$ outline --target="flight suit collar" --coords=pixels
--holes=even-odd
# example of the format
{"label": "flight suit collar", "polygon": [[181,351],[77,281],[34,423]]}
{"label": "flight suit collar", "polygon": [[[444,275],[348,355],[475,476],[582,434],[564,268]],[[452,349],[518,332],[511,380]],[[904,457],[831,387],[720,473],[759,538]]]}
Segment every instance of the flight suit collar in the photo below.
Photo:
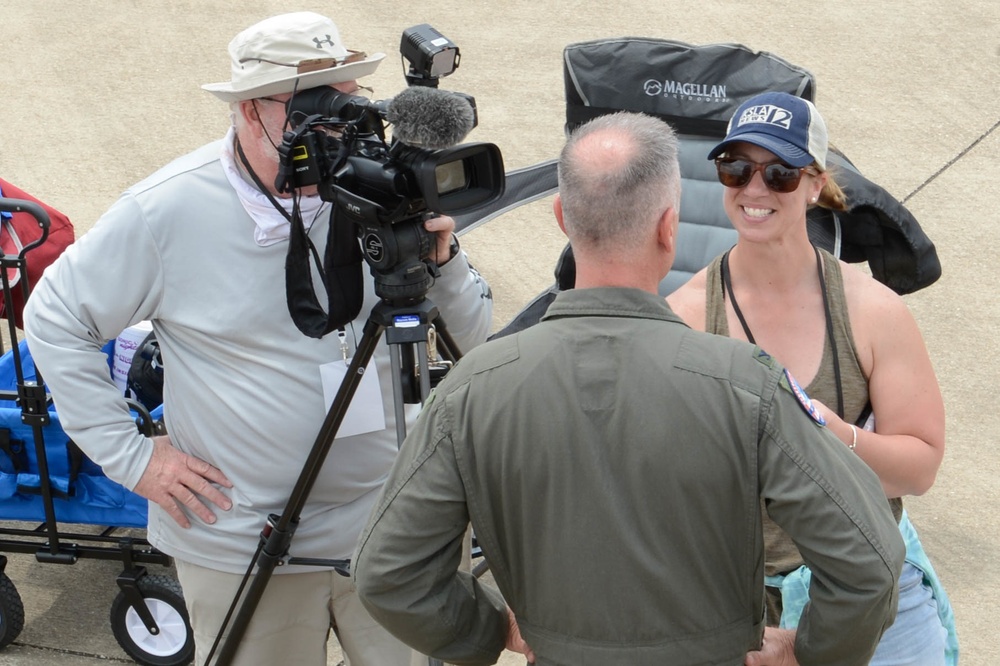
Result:
{"label": "flight suit collar", "polygon": [[559,292],[541,320],[565,317],[599,316],[653,319],[680,323],[684,323],[670,308],[663,297],[638,289],[615,287],[596,287],[598,288],[573,289]]}

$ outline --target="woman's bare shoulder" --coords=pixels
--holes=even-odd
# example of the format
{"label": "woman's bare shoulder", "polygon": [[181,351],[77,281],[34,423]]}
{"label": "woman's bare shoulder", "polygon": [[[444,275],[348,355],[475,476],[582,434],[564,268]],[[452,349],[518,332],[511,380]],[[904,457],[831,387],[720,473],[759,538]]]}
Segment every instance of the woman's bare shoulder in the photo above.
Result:
{"label": "woman's bare shoulder", "polygon": [[706,302],[706,270],[704,269],[697,273],[687,282],[666,297],[667,302],[671,309],[693,329],[703,331],[705,330]]}
{"label": "woman's bare shoulder", "polygon": [[863,359],[868,358],[867,368],[880,355],[904,349],[923,348],[923,340],[917,323],[902,296],[861,269],[841,262],[845,292],[852,331],[859,352]]}
{"label": "woman's bare shoulder", "polygon": [[859,267],[840,261],[841,270],[843,278],[844,290],[852,313],[857,312],[864,318],[879,317],[887,315],[897,316],[908,309],[900,295]]}

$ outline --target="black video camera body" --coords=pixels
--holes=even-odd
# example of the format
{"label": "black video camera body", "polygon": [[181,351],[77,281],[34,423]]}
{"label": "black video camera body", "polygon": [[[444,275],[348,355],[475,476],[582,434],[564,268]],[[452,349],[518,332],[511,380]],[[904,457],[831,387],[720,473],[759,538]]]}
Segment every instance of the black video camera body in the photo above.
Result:
{"label": "black video camera body", "polygon": [[[407,81],[410,85],[391,100],[376,101],[323,86],[295,93],[286,103],[287,127],[279,152],[279,170],[275,184],[278,192],[290,192],[314,186],[322,199],[334,203],[335,218],[341,216],[355,223],[365,261],[371,266],[377,295],[386,298],[420,298],[433,283],[438,268],[428,260],[436,241],[423,225],[427,212],[452,216],[492,202],[504,194],[505,178],[502,156],[496,145],[489,143],[460,143],[478,121],[473,97],[437,89],[437,78],[450,74],[459,63],[458,47],[425,23],[404,31],[400,51],[411,63]],[[386,124],[392,126],[392,141],[386,141]]]}
{"label": "black video camera body", "polygon": [[[280,163],[276,186],[279,191],[288,192],[314,185],[323,200],[333,202],[338,212],[357,224],[365,258],[375,272],[376,288],[387,287],[395,296],[399,289],[427,290],[434,277],[419,275],[437,269],[423,265],[434,245],[432,235],[423,228],[424,213],[459,214],[496,200],[504,192],[504,167],[499,149],[492,143],[457,144],[475,124],[474,102],[470,97],[416,85],[405,90],[391,100],[375,102],[326,87],[306,90],[292,97],[287,104],[290,130],[285,133],[279,151]],[[385,122],[394,127],[391,143],[385,140]]]}

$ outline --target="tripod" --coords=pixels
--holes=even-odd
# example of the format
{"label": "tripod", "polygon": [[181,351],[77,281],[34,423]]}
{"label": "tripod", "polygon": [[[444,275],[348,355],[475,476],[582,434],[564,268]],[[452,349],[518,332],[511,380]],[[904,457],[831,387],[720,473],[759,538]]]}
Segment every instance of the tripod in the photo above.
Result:
{"label": "tripod", "polygon": [[[383,298],[370,312],[354,356],[317,436],[282,514],[269,516],[261,534],[261,539],[231,608],[206,661],[208,666],[236,606],[236,601],[242,597],[231,628],[222,645],[216,665],[223,666],[230,664],[275,568],[280,563],[331,567],[342,575],[348,575],[350,561],[287,557],[289,546],[299,522],[300,515],[383,331],[389,346],[392,371],[397,434],[400,444],[405,436],[404,393],[409,392],[412,398],[417,386],[407,372],[408,381],[404,381],[404,363],[412,369],[414,345],[418,362],[419,397],[422,402],[430,391],[430,370],[427,358],[429,331],[434,330],[442,345],[442,355],[451,363],[457,360],[457,349],[434,303],[421,296],[399,304]],[[255,565],[258,572],[244,594],[244,587]],[[441,666],[442,662],[430,657],[428,666]]]}

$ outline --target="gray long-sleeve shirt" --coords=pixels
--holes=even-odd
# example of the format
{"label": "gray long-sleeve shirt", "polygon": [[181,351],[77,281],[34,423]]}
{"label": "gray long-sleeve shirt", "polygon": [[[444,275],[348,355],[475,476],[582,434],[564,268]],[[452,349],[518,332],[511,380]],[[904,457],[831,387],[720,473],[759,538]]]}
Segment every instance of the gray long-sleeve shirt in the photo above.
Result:
{"label": "gray long-sleeve shirt", "polygon": [[895,614],[897,581],[905,549],[875,473],[806,413],[778,362],[749,344],[689,330],[659,297],[635,290],[591,289],[560,292],[542,323],[516,335],[489,342],[466,356],[439,387],[408,437],[356,553],[354,571],[361,598],[376,619],[418,650],[455,664],[490,664],[502,650],[507,629],[502,599],[469,575],[457,572],[462,537],[470,520],[504,599],[515,612],[523,636],[536,653],[538,666],[741,664],[746,652],[759,646],[764,621],[761,497],[771,517],[792,536],[815,575],[810,604],[799,626],[795,653],[802,664],[860,665],[866,662]]}
{"label": "gray long-sleeve shirt", "polygon": [[[192,528],[184,530],[154,504],[150,508],[148,537],[162,551],[203,566],[238,573],[245,571],[268,513],[282,513],[327,411],[321,386],[320,365],[343,358],[336,333],[315,340],[302,334],[292,322],[286,303],[284,267],[287,241],[261,247],[254,240],[254,225],[227,179],[220,162],[222,143],[217,141],[180,158],[127,191],[89,231],[47,271],[30,298],[25,315],[28,346],[49,387],[64,429],[109,477],[133,489],[152,455],[152,442],[141,436],[111,379],[101,345],[140,320],[151,320],[160,344],[165,368],[165,418],[173,445],[220,468],[233,483],[231,511],[216,510],[219,522],[208,526],[191,514]],[[384,336],[374,354],[386,421],[386,430],[335,440],[303,512],[291,549],[293,557],[348,558],[397,452],[389,357]],[[461,254],[441,268],[441,276],[428,293],[463,352],[486,339],[491,322],[492,303],[488,289]],[[368,266],[363,266],[366,294],[360,317],[345,328],[351,355],[376,299]],[[328,213],[323,211],[309,233],[317,248],[325,248]],[[417,406],[408,406],[408,417],[415,417]],[[296,569],[282,566],[277,574]]]}

